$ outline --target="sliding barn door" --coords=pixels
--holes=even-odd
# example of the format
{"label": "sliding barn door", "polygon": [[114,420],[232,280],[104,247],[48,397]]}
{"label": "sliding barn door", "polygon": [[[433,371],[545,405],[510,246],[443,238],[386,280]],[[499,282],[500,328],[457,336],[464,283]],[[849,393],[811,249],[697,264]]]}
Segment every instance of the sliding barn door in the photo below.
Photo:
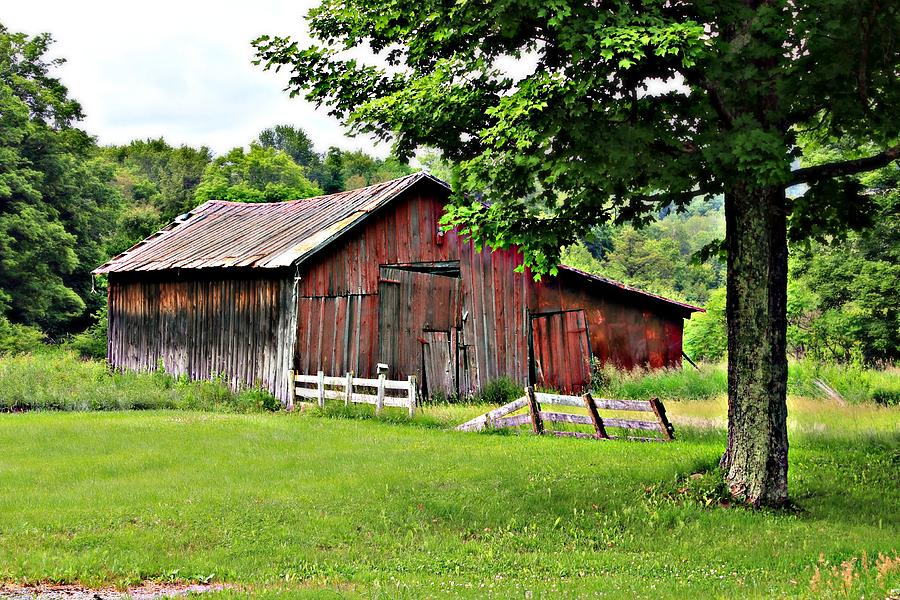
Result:
{"label": "sliding barn door", "polygon": [[535,385],[548,389],[571,394],[581,393],[590,386],[590,364],[591,352],[586,318],[583,309],[556,313],[532,315],[531,322],[532,365]]}

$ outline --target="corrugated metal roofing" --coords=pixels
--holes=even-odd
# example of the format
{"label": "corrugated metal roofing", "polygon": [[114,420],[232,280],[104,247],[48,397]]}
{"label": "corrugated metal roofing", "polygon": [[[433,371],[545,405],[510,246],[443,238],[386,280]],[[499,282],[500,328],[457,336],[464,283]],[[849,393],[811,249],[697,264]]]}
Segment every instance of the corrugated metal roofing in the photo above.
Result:
{"label": "corrugated metal roofing", "polygon": [[204,203],[186,215],[94,270],[95,274],[118,272],[239,267],[262,268],[279,268],[299,263],[371,213],[392,200],[418,182],[426,179],[446,187],[445,183],[423,171],[394,180],[350,191],[301,200],[269,203],[245,203],[215,200]]}
{"label": "corrugated metal roofing", "polygon": [[[450,191],[446,183],[424,172],[419,172],[398,179],[350,191],[300,200],[270,203],[247,203],[213,200],[205,203],[96,269],[92,273],[131,272],[238,267],[271,269],[298,264],[326,246],[337,237],[420,181],[428,180]],[[560,269],[593,281],[674,305],[692,312],[704,309],[644,291],[598,275],[595,275],[561,264]]]}
{"label": "corrugated metal roofing", "polygon": [[568,265],[559,265],[559,270],[569,272],[585,278],[592,281],[618,288],[622,290],[639,294],[646,297],[680,307],[690,312],[707,312],[703,308],[671,299],[660,295],[651,293],[599,275],[592,274]]}

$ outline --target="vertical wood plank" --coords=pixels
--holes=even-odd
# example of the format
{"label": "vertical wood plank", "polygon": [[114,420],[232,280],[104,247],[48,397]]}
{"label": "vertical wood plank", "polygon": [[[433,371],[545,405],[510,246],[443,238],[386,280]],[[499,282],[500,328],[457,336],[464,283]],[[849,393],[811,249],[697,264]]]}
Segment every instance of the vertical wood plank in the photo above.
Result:
{"label": "vertical wood plank", "polygon": [[648,401],[659,422],[661,431],[665,439],[669,441],[674,440],[674,428],[667,419],[664,407],[658,398],[653,398]]}
{"label": "vertical wood plank", "polygon": [[318,373],[318,403],[320,408],[324,408],[325,402],[324,375],[324,371],[319,370]]}
{"label": "vertical wood plank", "polygon": [[537,401],[533,386],[529,386],[525,388],[532,425],[533,432],[538,435],[544,434],[544,426],[542,418],[540,414],[540,405]]}
{"label": "vertical wood plank", "polygon": [[416,377],[412,375],[408,377],[409,390],[408,391],[408,407],[409,417],[413,417],[415,412],[416,402]]}
{"label": "vertical wood plank", "polygon": [[290,370],[290,382],[289,387],[290,393],[287,400],[286,407],[288,411],[294,411],[294,403],[296,395],[296,370]]}
{"label": "vertical wood plank", "polygon": [[345,406],[349,406],[351,402],[353,386],[353,372],[349,371],[346,375],[345,390]]}
{"label": "vertical wood plank", "polygon": [[378,375],[378,385],[376,399],[376,415],[381,413],[383,408],[384,400],[384,388],[385,376],[383,373]]}
{"label": "vertical wood plank", "polygon": [[585,393],[582,397],[590,417],[595,429],[597,439],[610,439],[605,429],[602,419],[599,414],[595,403],[590,393]]}

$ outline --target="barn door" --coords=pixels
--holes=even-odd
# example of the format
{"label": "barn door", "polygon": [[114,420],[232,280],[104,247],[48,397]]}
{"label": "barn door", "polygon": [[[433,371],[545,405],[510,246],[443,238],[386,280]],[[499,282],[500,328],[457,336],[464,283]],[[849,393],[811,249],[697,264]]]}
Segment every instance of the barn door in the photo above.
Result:
{"label": "barn door", "polygon": [[[388,364],[387,378],[392,379],[400,379],[400,341],[401,334],[400,285],[399,281],[382,278],[379,283],[378,312],[378,351],[377,362]],[[374,374],[374,364],[371,370]]]}
{"label": "barn door", "polygon": [[422,344],[424,375],[424,393],[429,396],[440,393],[449,398],[457,394],[457,384],[456,361],[454,355],[454,344],[449,331],[423,331]]}
{"label": "barn door", "polygon": [[583,391],[590,385],[590,362],[591,354],[586,317],[583,310],[574,310],[547,314],[533,315],[531,319],[531,336],[532,364],[534,383],[539,386],[565,393],[575,394]]}

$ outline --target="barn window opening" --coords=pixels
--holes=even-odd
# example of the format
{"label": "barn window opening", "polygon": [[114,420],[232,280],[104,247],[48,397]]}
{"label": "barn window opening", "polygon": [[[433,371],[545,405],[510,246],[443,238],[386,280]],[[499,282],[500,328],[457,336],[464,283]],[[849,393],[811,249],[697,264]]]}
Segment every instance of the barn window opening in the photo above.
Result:
{"label": "barn window opening", "polygon": [[455,278],[461,278],[460,262],[458,261],[444,261],[418,262],[387,264],[379,265],[383,269],[391,269],[436,275]]}

